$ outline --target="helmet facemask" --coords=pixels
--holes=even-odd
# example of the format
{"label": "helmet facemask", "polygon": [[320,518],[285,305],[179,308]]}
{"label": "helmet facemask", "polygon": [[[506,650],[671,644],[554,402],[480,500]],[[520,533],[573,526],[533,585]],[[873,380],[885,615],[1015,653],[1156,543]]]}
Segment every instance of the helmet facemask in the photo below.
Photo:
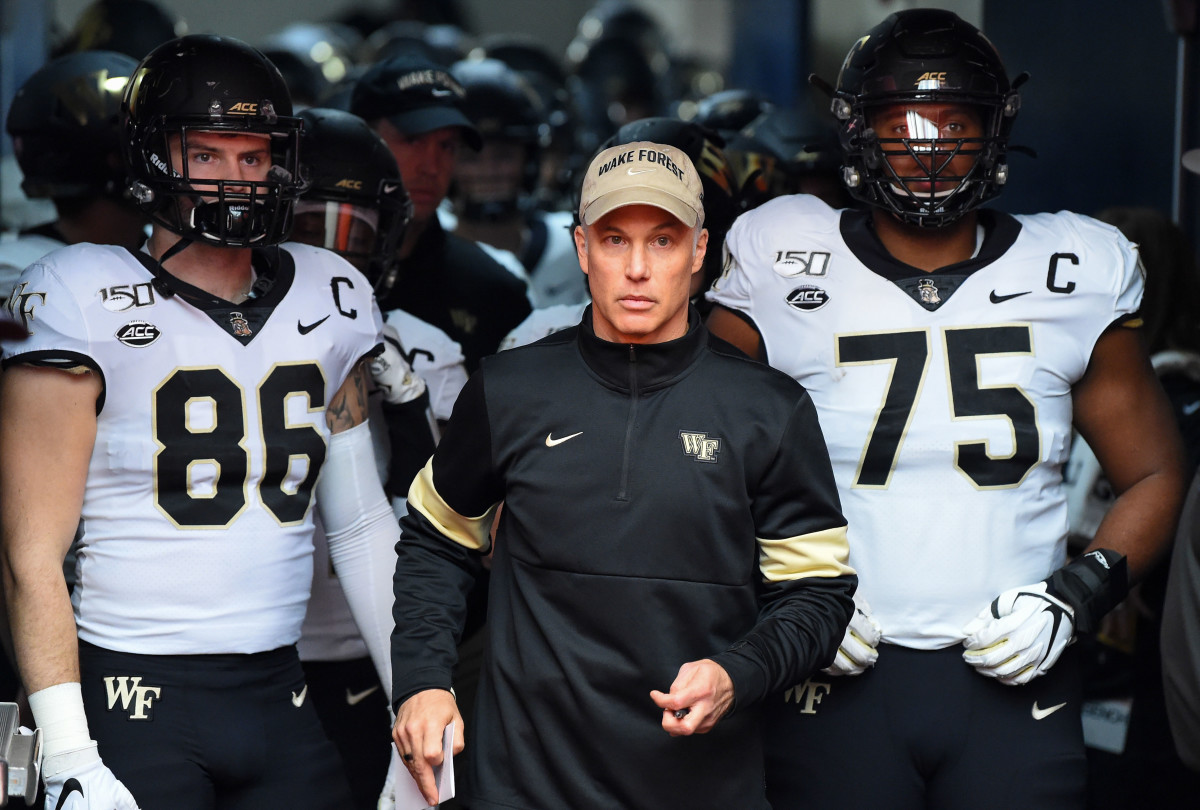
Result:
{"label": "helmet facemask", "polygon": [[847,161],[842,176],[852,196],[887,210],[906,222],[924,227],[943,227],[998,194],[1007,177],[1007,166],[1003,161],[1004,143],[999,134],[998,118],[1003,114],[994,105],[913,101],[867,105],[842,129]]}
{"label": "helmet facemask", "polygon": [[[252,127],[214,126],[210,120],[194,125],[165,121],[146,127],[146,138],[134,152],[145,161],[139,174],[150,173],[156,176],[153,183],[135,182],[131,190],[135,197],[147,209],[153,221],[195,242],[232,247],[251,247],[278,243],[285,238],[291,226],[292,206],[302,187],[298,179],[297,165],[299,122],[292,118],[272,132]],[[178,156],[186,155],[199,132],[221,135],[261,135],[269,139],[270,166],[261,180],[196,178],[191,176],[187,160],[180,160]]]}

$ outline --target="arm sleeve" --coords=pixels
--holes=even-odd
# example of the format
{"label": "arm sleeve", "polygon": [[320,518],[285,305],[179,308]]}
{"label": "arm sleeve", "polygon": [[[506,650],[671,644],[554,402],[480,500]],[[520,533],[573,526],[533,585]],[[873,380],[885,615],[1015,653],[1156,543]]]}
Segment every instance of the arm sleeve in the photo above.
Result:
{"label": "arm sleeve", "polygon": [[1193,770],[1200,770],[1200,475],[1193,481],[1180,521],[1171,560],[1161,625],[1161,647],[1164,695],[1171,730],[1179,757]]}
{"label": "arm sleeve", "polygon": [[317,487],[317,505],[326,533],[330,557],[355,621],[383,684],[391,684],[390,658],[388,654],[392,596],[389,575],[395,567],[395,548],[399,539],[399,528],[380,482],[374,459],[368,422],[330,436],[327,455]]}
{"label": "arm sleeve", "polygon": [[398,546],[393,584],[394,598],[391,649],[393,672],[393,708],[418,691],[431,688],[449,689],[467,609],[467,596],[481,567],[481,554],[490,548],[490,529],[497,506],[503,495],[501,476],[493,469],[490,435],[481,373],[474,375],[462,392],[438,449],[414,479],[409,491],[407,515],[401,520],[402,538]]}
{"label": "arm sleeve", "polygon": [[754,495],[753,503],[762,577],[760,618],[749,634],[713,659],[727,670],[733,682],[736,699],[735,710],[756,703],[769,693],[794,685],[833,660],[852,613],[857,577],[848,563],[847,534],[828,454],[811,399],[805,393],[791,416],[775,458]]}

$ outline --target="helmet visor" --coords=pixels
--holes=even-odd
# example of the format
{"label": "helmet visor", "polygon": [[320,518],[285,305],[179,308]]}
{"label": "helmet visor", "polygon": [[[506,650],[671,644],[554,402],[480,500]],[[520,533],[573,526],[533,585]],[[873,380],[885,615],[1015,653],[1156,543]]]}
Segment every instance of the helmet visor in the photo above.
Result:
{"label": "helmet visor", "polygon": [[296,202],[291,238],[295,241],[328,249],[338,253],[365,273],[376,245],[379,219],[378,210],[344,202],[303,200]]}
{"label": "helmet visor", "polygon": [[962,190],[970,181],[987,140],[984,109],[975,105],[934,102],[912,102],[882,106],[869,111],[867,121],[878,144],[892,191],[897,195],[915,197],[928,204],[936,205]]}

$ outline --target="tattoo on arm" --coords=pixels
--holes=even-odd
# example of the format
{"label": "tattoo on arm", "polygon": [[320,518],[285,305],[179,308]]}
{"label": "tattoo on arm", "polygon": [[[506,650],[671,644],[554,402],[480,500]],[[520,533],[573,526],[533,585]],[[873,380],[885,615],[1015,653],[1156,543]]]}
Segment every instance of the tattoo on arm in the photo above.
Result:
{"label": "tattoo on arm", "polygon": [[368,413],[367,367],[365,358],[356,365],[341,387],[332,398],[326,413],[327,421],[332,433],[339,433],[366,421]]}

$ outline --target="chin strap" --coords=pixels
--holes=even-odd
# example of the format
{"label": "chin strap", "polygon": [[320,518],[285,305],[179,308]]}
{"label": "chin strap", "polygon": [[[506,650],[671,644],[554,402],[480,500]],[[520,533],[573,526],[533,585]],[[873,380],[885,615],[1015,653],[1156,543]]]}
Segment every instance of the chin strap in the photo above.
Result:
{"label": "chin strap", "polygon": [[[163,265],[169,259],[178,254],[192,244],[192,240],[186,237],[182,237],[166,250],[158,260],[150,258],[159,268],[165,272]],[[151,269],[154,274],[153,287],[166,298],[172,297],[175,293],[166,276],[160,274]]]}
{"label": "chin strap", "polygon": [[169,259],[178,254],[191,245],[193,240],[186,237],[182,237],[168,248],[158,260],[160,265],[165,263]]}

